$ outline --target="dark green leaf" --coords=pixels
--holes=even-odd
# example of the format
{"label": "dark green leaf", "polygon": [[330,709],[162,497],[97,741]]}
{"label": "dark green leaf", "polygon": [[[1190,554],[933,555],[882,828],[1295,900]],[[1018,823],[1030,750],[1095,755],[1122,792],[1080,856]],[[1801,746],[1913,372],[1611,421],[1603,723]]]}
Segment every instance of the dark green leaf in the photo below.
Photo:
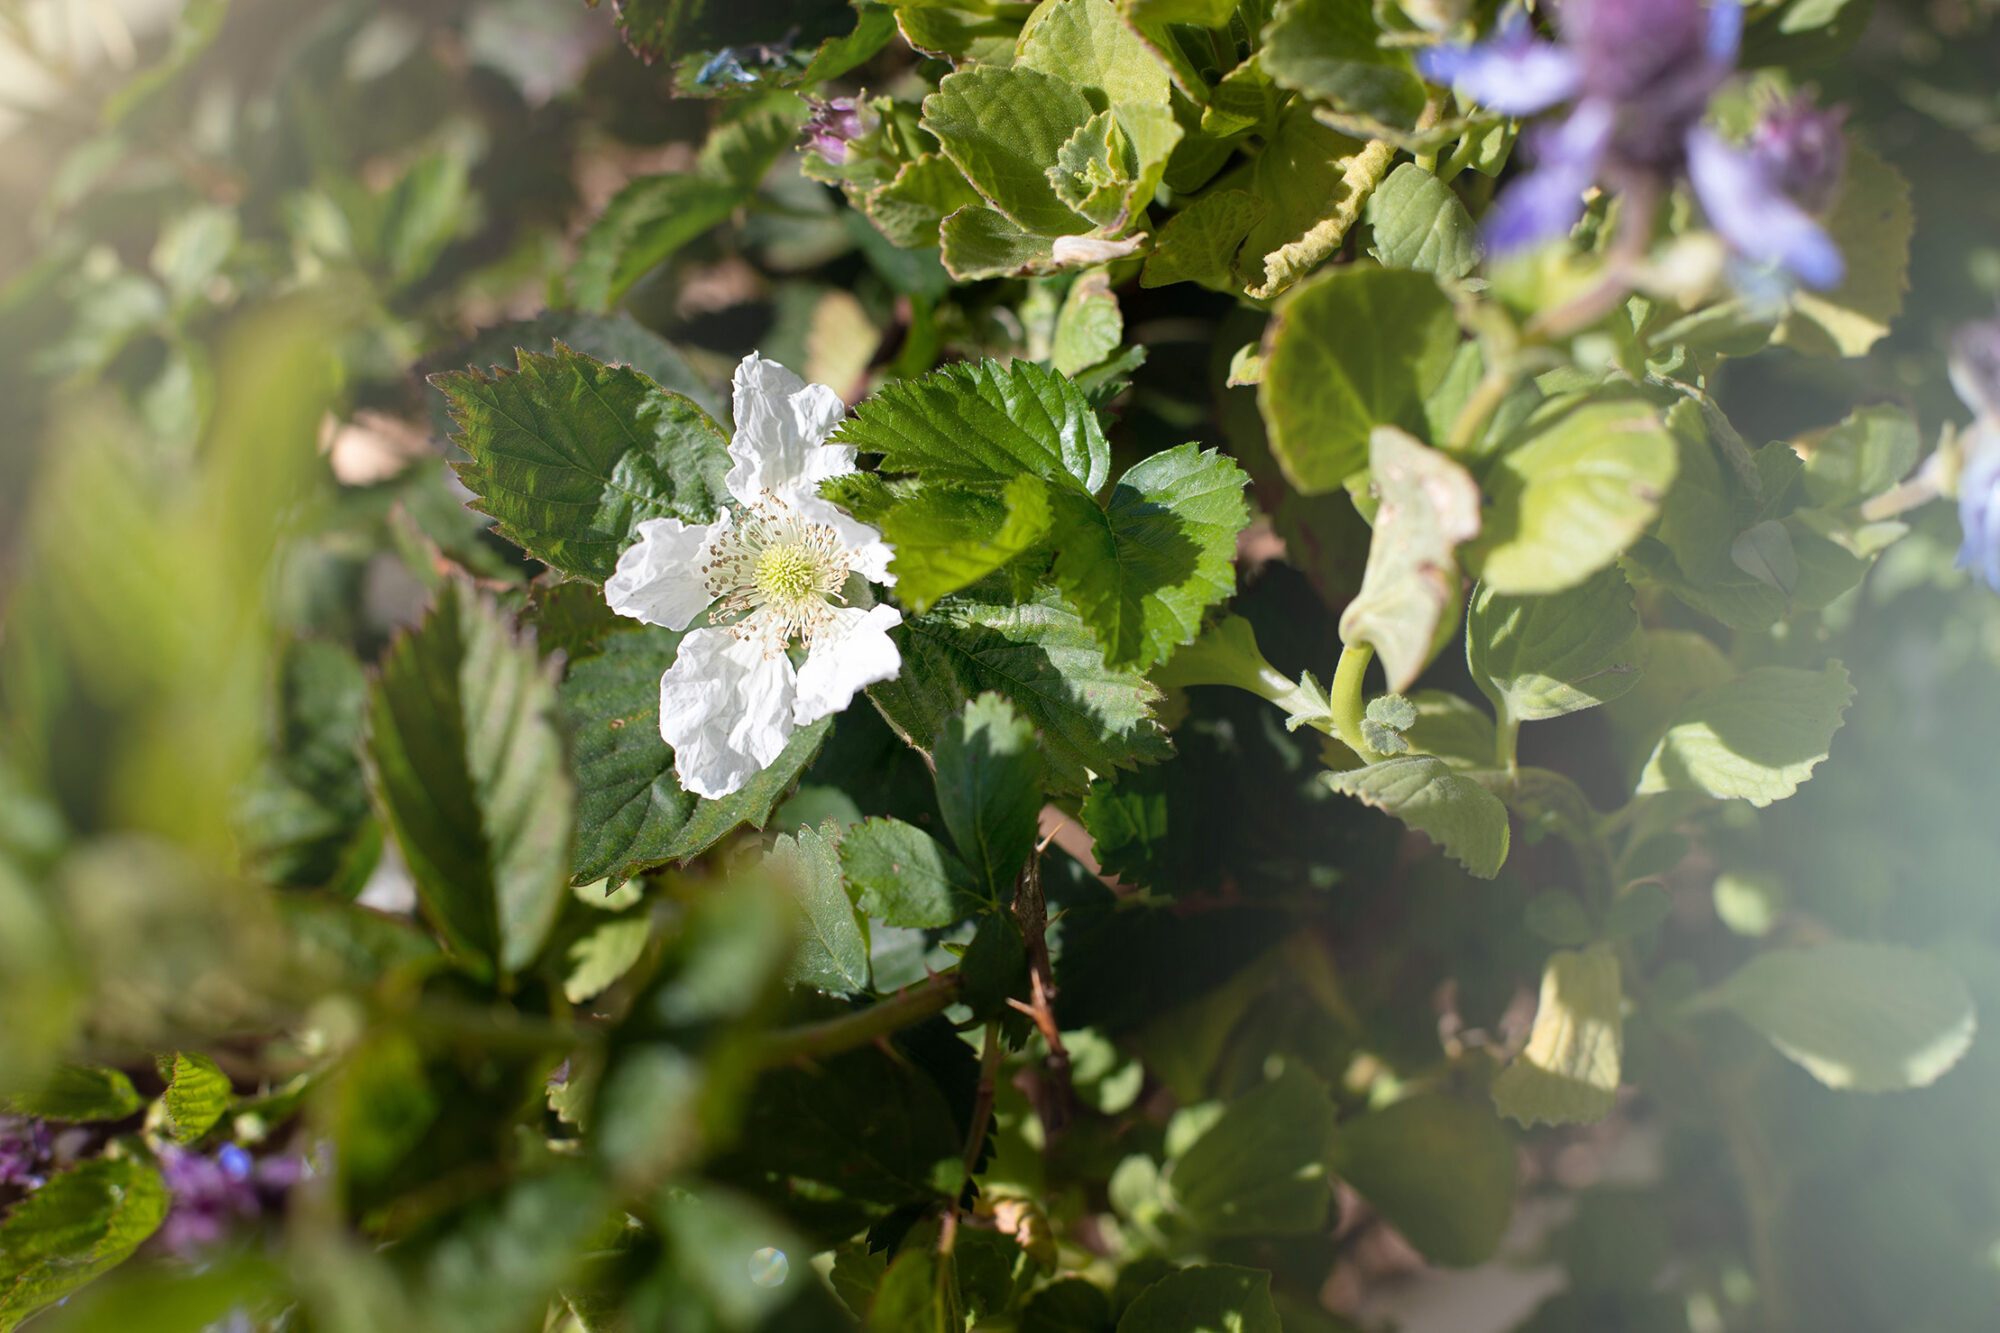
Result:
{"label": "dark green leaf", "polygon": [[1020,1325],[1021,1333],[1110,1333],[1112,1326],[1110,1303],[1102,1289],[1082,1277],[1069,1276],[1057,1279],[1029,1298],[1023,1306]]}
{"label": "dark green leaf", "polygon": [[1117,1326],[1117,1333],[1281,1333],[1280,1319],[1270,1296],[1270,1273],[1226,1264],[1203,1264],[1177,1270],[1146,1287],[1126,1309]]}
{"label": "dark green leaf", "polygon": [[1445,1095],[1420,1094],[1343,1122],[1334,1138],[1331,1164],[1335,1172],[1355,1189],[1433,1263],[1461,1267],[1482,1263],[1494,1254],[1512,1213],[1518,1164],[1510,1134],[1492,1112]]}
{"label": "dark green leaf", "polygon": [[7,1104],[12,1113],[66,1122],[95,1122],[121,1120],[137,1112],[145,1103],[134,1088],[128,1076],[118,1069],[61,1063],[37,1090],[12,1097]]}
{"label": "dark green leaf", "polygon": [[966,866],[923,830],[896,819],[873,819],[844,831],[839,850],[843,872],[856,893],[856,905],[866,915],[892,927],[931,928],[946,927],[962,919],[978,906],[980,886]]}
{"label": "dark green leaf", "polygon": [[1142,273],[1141,286],[1151,288],[1188,280],[1220,292],[1241,286],[1234,260],[1246,237],[1268,212],[1269,204],[1259,196],[1243,190],[1230,189],[1208,193],[1168,220],[1156,237]]}
{"label": "dark green leaf", "polygon": [[1262,62],[1276,83],[1391,126],[1413,127],[1425,103],[1425,90],[1404,50],[1378,44],[1381,31],[1368,0],[1283,0],[1264,38]]}
{"label": "dark green leaf", "polygon": [[1279,1076],[1235,1100],[1212,1126],[1174,1162],[1170,1178],[1175,1199],[1195,1228],[1212,1235],[1296,1234],[1317,1231],[1323,1226],[1331,1196],[1325,1161],[1335,1111],[1322,1084],[1294,1061]]}
{"label": "dark green leaf", "polygon": [[802,828],[797,834],[779,837],[765,863],[775,877],[795,891],[803,919],[801,945],[787,979],[831,993],[853,993],[866,989],[869,974],[867,942],[841,874],[836,829],[830,825],[818,831]]}
{"label": "dark green leaf", "polygon": [[1011,914],[1002,910],[983,916],[960,964],[965,983],[961,998],[976,1020],[995,1021],[1009,1013],[1008,999],[1027,1000],[1029,978],[1026,946],[1021,931]]}
{"label": "dark green leaf", "polygon": [[895,548],[896,597],[905,607],[920,613],[941,597],[974,583],[1044,541],[1053,517],[1048,484],[1030,473],[1015,475],[997,498],[988,491],[952,486],[931,486],[918,489],[907,501],[890,509],[881,522],[882,537]]}
{"label": "dark green leaf", "polygon": [[1043,796],[1042,781],[1043,766],[1033,726],[1019,715],[1004,696],[987,692],[970,701],[961,714],[947,723],[933,751],[938,799],[945,824],[960,853],[992,901],[1009,901],[1016,878],[1034,848]]}
{"label": "dark green leaf", "polygon": [[166,1215],[170,1195],[156,1170],[138,1159],[130,1158],[91,1160],[56,1176],[11,1209],[0,1223],[0,1331],[12,1330],[34,1312],[52,1304],[127,1257],[156,1230]]}

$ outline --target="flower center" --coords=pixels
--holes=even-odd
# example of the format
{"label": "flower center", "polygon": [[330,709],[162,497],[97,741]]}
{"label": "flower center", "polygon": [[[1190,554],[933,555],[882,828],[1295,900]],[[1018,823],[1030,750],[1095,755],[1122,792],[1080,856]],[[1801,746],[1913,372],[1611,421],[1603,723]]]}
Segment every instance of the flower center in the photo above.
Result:
{"label": "flower center", "polygon": [[740,639],[763,638],[774,651],[796,637],[809,644],[816,632],[825,626],[850,572],[840,536],[830,526],[814,523],[785,508],[763,503],[742,512],[710,541],[702,566],[708,592],[718,600],[718,615],[738,617],[730,628]]}

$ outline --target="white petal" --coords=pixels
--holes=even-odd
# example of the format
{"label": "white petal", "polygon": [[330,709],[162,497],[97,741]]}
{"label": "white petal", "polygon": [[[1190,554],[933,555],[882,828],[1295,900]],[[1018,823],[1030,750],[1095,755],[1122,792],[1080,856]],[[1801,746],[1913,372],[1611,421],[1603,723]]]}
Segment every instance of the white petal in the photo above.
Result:
{"label": "white petal", "polygon": [[832,503],[814,495],[796,493],[784,498],[784,502],[811,522],[833,528],[839,539],[850,570],[877,584],[894,585],[895,579],[888,569],[895,548],[882,541],[879,530],[852,517]]}
{"label": "white petal", "polygon": [[835,390],[823,385],[809,385],[779,363],[750,354],[739,364],[734,379],[735,432],[727,449],[734,462],[724,481],[731,495],[744,505],[756,504],[768,493],[816,492],[820,481],[855,471],[853,446],[823,444],[845,415],[845,405]]}
{"label": "white petal", "polygon": [[656,518],[638,524],[639,541],[621,553],[614,573],[604,586],[607,603],[614,612],[673,630],[683,629],[713,601],[702,576],[699,557],[705,542],[724,522],[691,527],[674,518]]}
{"label": "white petal", "polygon": [[798,673],[793,719],[802,726],[848,708],[856,692],[868,685],[896,677],[901,667],[899,651],[887,631],[901,623],[901,613],[891,606],[879,605],[865,610],[850,607],[835,609],[832,622],[815,635],[806,659]]}
{"label": "white petal", "polygon": [[1148,237],[1144,232],[1118,240],[1110,240],[1081,236],[1060,236],[1052,244],[1052,259],[1059,266],[1082,266],[1109,262],[1129,256],[1137,251]]}
{"label": "white petal", "polygon": [[660,733],[674,751],[676,776],[685,790],[713,799],[735,792],[779,756],[792,730],[797,677],[789,659],[756,640],[739,638],[725,629],[702,628],[683,637],[675,661],[661,679]]}

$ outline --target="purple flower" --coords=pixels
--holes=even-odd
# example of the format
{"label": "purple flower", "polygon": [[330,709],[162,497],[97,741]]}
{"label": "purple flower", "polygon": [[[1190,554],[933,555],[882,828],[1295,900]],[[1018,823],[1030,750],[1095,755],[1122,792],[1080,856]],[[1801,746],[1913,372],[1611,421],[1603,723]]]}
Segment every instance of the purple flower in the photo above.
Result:
{"label": "purple flower", "polygon": [[259,1162],[239,1145],[227,1144],[210,1156],[167,1145],[159,1154],[163,1175],[172,1197],[172,1206],[159,1234],[165,1248],[182,1257],[190,1257],[222,1240],[238,1223],[252,1220],[281,1203],[283,1194],[303,1175],[303,1164],[294,1157],[269,1158]]}
{"label": "purple flower", "polygon": [[1823,139],[1838,136],[1838,118],[1821,122],[1809,108],[1792,108],[1770,131],[1763,151],[1729,145],[1700,124],[1713,93],[1732,76],[1742,30],[1738,0],[1570,0],[1560,11],[1560,44],[1543,41],[1517,20],[1481,46],[1433,49],[1419,59],[1426,77],[1453,85],[1461,95],[1509,115],[1529,115],[1570,101],[1570,113],[1525,140],[1535,166],[1500,197],[1487,224],[1488,245],[1498,254],[1565,235],[1582,215],[1584,191],[1599,181],[1622,191],[1642,187],[1640,201],[1686,175],[1716,231],[1737,251],[1758,264],[1774,266],[1815,287],[1834,286],[1844,273],[1839,253],[1792,192],[1820,186],[1830,166],[1837,182],[1839,163]]}
{"label": "purple flower", "polygon": [[1994,589],[2000,592],[2000,318],[1963,327],[1954,335],[1949,363],[1952,383],[1960,398],[1975,412],[1975,421],[1962,438],[1964,450],[1958,492],[1963,539],[1957,565],[1977,572]]}
{"label": "purple flower", "polygon": [[1794,201],[1811,214],[1825,215],[1837,201],[1845,178],[1847,144],[1843,129],[1846,107],[1816,108],[1809,96],[1801,95],[1769,105],[1750,137],[1748,147],[1757,164]]}
{"label": "purple flower", "polygon": [[855,97],[838,97],[827,101],[808,98],[813,112],[805,128],[809,147],[835,167],[846,164],[849,144],[873,131],[880,119]]}
{"label": "purple flower", "polygon": [[40,1168],[49,1162],[51,1155],[51,1139],[46,1125],[38,1119],[30,1117],[0,1116],[0,1186],[39,1187],[45,1180]]}

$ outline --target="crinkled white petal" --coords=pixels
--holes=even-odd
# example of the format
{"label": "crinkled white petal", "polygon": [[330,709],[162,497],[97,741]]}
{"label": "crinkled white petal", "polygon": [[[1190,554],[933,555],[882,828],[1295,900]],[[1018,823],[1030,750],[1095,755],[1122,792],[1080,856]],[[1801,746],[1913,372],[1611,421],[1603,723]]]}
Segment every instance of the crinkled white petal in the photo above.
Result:
{"label": "crinkled white petal", "polygon": [[816,493],[821,481],[855,471],[855,448],[823,443],[845,415],[845,405],[837,393],[826,385],[808,384],[780,364],[751,354],[739,364],[734,379],[735,431],[728,448],[733,464],[724,481],[728,490],[741,504],[754,505],[769,495]]}
{"label": "crinkled white petal", "polygon": [[689,632],[681,641],[675,661],[661,679],[660,733],[674,751],[676,776],[684,789],[712,800],[733,793],[779,756],[792,732],[797,676],[789,659],[754,638],[741,638],[725,629],[704,628]]}
{"label": "crinkled white petal", "polygon": [[613,612],[674,630],[683,629],[713,601],[700,568],[700,553],[711,535],[728,524],[726,519],[706,525],[689,526],[674,518],[656,518],[638,524],[639,541],[621,553],[614,573],[604,586],[607,603]]}
{"label": "crinkled white petal", "polygon": [[870,582],[883,585],[894,585],[895,578],[888,568],[894,554],[894,547],[882,541],[879,530],[854,518],[830,502],[811,494],[793,494],[784,501],[810,522],[832,528],[840,541],[850,572],[859,573]]}
{"label": "crinkled white petal", "polygon": [[814,636],[806,658],[797,675],[797,693],[792,718],[801,727],[848,708],[856,692],[871,684],[894,678],[901,668],[900,653],[887,631],[901,623],[900,611],[886,604],[864,609],[847,607],[834,610],[832,621]]}

